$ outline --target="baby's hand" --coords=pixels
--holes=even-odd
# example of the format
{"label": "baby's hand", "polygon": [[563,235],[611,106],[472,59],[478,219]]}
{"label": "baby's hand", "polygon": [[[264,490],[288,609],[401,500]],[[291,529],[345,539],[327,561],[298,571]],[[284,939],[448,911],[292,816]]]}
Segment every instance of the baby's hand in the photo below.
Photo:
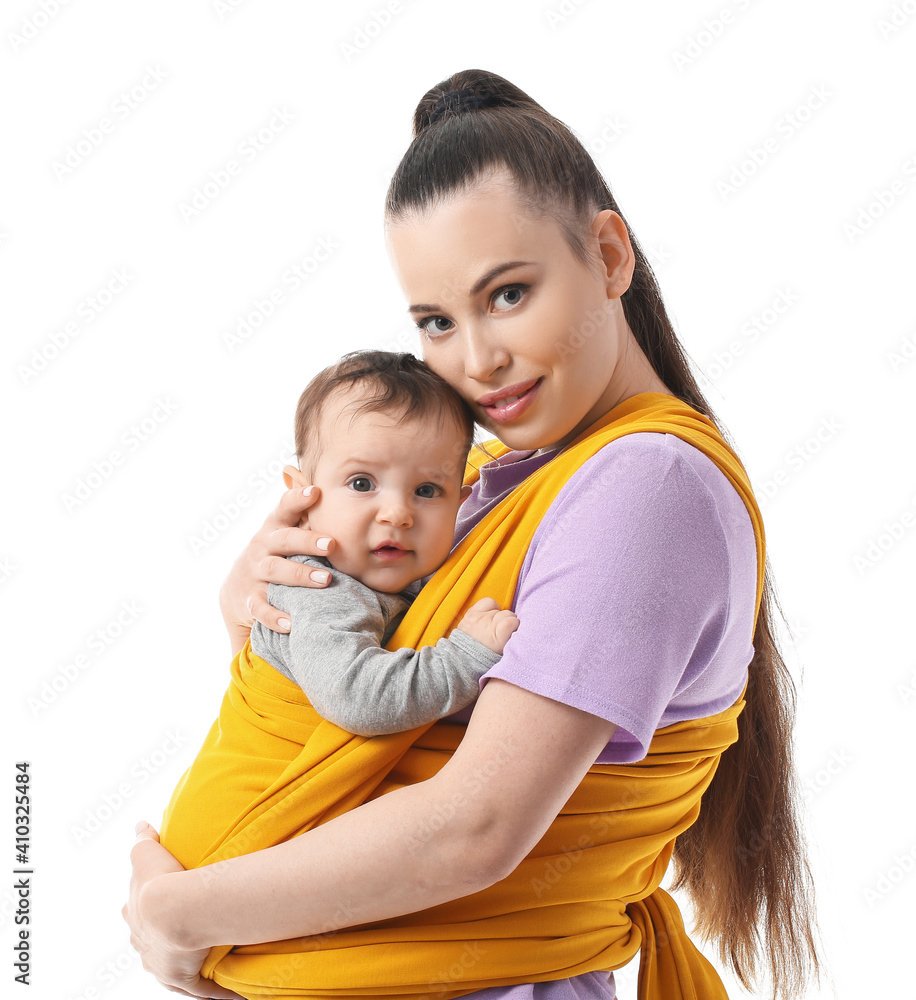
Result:
{"label": "baby's hand", "polygon": [[510,635],[519,627],[519,618],[510,610],[500,610],[497,602],[491,598],[481,598],[466,613],[457,627],[495,652],[501,655]]}

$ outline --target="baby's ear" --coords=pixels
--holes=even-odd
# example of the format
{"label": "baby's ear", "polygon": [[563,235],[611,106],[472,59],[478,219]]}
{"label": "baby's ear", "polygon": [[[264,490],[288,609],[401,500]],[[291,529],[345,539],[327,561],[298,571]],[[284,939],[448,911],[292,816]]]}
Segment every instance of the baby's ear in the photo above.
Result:
{"label": "baby's ear", "polygon": [[461,486],[459,505],[463,503],[471,494],[473,490],[472,486],[468,485]]}
{"label": "baby's ear", "polygon": [[292,465],[286,465],[283,470],[283,478],[287,489],[299,488],[303,488],[308,485],[301,471]]}

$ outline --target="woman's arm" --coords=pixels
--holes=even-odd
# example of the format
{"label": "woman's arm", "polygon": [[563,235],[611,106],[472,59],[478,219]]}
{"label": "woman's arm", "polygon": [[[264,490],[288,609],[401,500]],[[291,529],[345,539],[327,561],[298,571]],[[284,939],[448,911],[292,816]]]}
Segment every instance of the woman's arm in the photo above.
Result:
{"label": "woman's arm", "polygon": [[[276,632],[289,632],[289,623],[284,613],[267,603],[267,587],[270,582],[291,586],[322,587],[328,582],[320,571],[285,558],[296,553],[324,557],[333,549],[334,539],[320,538],[317,533],[301,526],[305,511],[319,498],[319,487],[289,489],[234,564],[220,591],[220,607],[230,638],[233,657],[245,645],[254,619]],[[328,542],[326,549],[319,546],[318,541]]]}
{"label": "woman's arm", "polygon": [[481,691],[464,739],[441,771],[429,780],[390,792],[281,845],[198,869],[157,875],[142,886],[132,912],[159,936],[169,940],[176,954],[226,943],[250,944],[316,934],[414,912],[478,891],[508,875],[538,842],[617,728],[606,720],[495,678]]}

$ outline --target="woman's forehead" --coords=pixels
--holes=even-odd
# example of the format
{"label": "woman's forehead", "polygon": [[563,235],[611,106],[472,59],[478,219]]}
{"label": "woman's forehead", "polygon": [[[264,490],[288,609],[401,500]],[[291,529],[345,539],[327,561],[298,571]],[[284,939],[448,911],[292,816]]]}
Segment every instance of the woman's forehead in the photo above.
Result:
{"label": "woman's forehead", "polygon": [[542,262],[564,249],[563,233],[553,216],[532,214],[516,196],[489,190],[467,193],[391,226],[388,231],[389,251],[401,281],[412,289],[429,274],[448,275],[454,283],[468,290],[484,275],[512,261]]}

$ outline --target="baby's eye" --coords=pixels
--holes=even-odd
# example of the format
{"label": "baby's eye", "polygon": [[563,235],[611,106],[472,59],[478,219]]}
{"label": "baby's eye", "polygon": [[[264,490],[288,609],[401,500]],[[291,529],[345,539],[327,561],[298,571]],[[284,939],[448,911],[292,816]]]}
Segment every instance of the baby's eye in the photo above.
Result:
{"label": "baby's eye", "polygon": [[[369,492],[371,489],[372,481],[369,477],[361,476],[362,477],[357,477],[351,481],[349,485],[357,492]],[[368,484],[367,488],[362,488],[356,484]]]}
{"label": "baby's eye", "polygon": [[[417,488],[417,493],[425,498],[431,498],[434,496],[438,495],[439,488],[433,484],[424,484]],[[433,491],[429,492],[421,493],[421,491]]]}

